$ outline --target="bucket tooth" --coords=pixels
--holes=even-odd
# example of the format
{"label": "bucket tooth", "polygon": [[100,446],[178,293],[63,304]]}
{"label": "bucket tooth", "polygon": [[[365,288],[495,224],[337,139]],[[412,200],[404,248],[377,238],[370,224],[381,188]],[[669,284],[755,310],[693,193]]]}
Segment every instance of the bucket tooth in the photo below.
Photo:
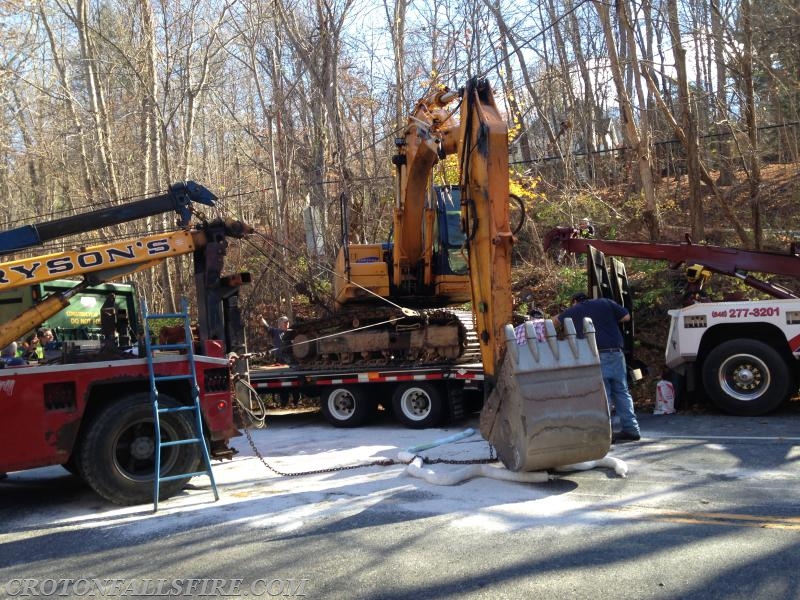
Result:
{"label": "bucket tooth", "polygon": [[545,321],[545,342],[539,342],[526,335],[526,343],[517,345],[512,326],[505,328],[507,351],[496,377],[495,385],[481,415],[481,433],[494,446],[501,461],[510,471],[530,471],[547,469],[602,458],[610,449],[611,431],[608,407],[593,326],[589,319],[584,322],[585,338],[577,338],[573,322],[565,319],[566,340],[557,340],[552,322]]}

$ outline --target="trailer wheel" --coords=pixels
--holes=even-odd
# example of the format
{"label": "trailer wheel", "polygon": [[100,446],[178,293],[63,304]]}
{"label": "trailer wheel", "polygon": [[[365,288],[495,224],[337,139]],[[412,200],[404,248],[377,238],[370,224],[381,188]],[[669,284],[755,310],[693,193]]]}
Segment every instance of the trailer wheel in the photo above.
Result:
{"label": "trailer wheel", "polygon": [[444,406],[442,400],[442,395],[437,387],[428,383],[407,383],[397,387],[393,395],[392,404],[394,416],[402,423],[409,428],[419,429],[438,426],[441,422],[444,414]]}
{"label": "trailer wheel", "polygon": [[702,376],[704,387],[713,403],[721,410],[730,414],[744,416],[754,416],[764,414],[774,409],[790,396],[791,389],[790,384],[794,380],[788,364],[776,349],[769,345],[759,341],[749,339],[725,341],[711,351],[702,365]]}
{"label": "trailer wheel", "polygon": [[[153,488],[155,441],[154,423],[151,400],[149,393],[138,393],[121,399],[105,408],[91,423],[81,446],[79,471],[83,478],[99,495],[116,504],[129,505],[151,502],[153,498]],[[161,468],[162,476],[196,471],[201,457],[198,444],[182,444],[163,448],[161,452]],[[195,437],[193,422],[181,412],[162,415],[160,419],[162,442]],[[190,477],[164,482],[160,486],[160,499],[164,499],[176,493],[189,481]],[[163,407],[178,406],[177,400],[161,394],[158,403]]]}
{"label": "trailer wheel", "polygon": [[375,403],[368,399],[363,389],[354,386],[326,387],[321,392],[321,411],[326,420],[336,427],[349,428],[360,427],[374,413]]}

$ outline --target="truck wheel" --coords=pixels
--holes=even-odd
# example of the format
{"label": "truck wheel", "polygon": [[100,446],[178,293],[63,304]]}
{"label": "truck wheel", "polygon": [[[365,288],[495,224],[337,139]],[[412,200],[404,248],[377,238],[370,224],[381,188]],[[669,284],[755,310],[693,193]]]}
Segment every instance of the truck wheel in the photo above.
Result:
{"label": "truck wheel", "polygon": [[[155,439],[153,412],[149,393],[137,393],[109,405],[91,423],[81,445],[79,471],[84,479],[99,495],[116,504],[129,505],[153,502],[153,490]],[[196,471],[201,457],[198,444],[183,444],[164,448],[161,452],[161,470],[162,476]],[[162,442],[195,437],[193,422],[183,413],[163,414],[160,419]],[[160,483],[160,499],[165,499],[179,491],[191,478],[187,477]],[[179,406],[174,399],[161,394],[158,402],[162,407]]]}
{"label": "truck wheel", "polygon": [[790,383],[794,380],[787,363],[776,349],[760,341],[745,339],[724,341],[709,353],[702,366],[703,385],[711,400],[719,409],[730,414],[742,416],[752,416],[764,414],[774,409],[790,396]]}
{"label": "truck wheel", "polygon": [[444,411],[442,396],[438,388],[428,383],[409,383],[398,386],[394,392],[392,402],[393,412],[396,418],[407,427],[418,429],[434,427],[440,424]]}
{"label": "truck wheel", "polygon": [[75,476],[82,479],[83,477],[79,469],[79,460],[77,460],[77,453],[73,453],[69,460],[61,465],[66,471]]}
{"label": "truck wheel", "polygon": [[344,386],[342,387],[331,387],[323,389],[321,393],[321,411],[326,420],[336,427],[349,428],[360,427],[373,414],[375,405],[367,399],[365,392],[360,388],[353,386]]}

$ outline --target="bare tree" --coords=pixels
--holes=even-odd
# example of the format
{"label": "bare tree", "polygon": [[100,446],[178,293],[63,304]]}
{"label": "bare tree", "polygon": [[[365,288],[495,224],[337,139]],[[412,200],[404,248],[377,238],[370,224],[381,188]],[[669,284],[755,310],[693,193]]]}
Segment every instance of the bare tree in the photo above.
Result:
{"label": "bare tree", "polygon": [[680,110],[682,128],[685,134],[686,142],[688,183],[689,193],[689,214],[691,222],[691,231],[694,239],[701,240],[705,239],[704,210],[700,188],[699,165],[699,147],[696,118],[692,109],[692,101],[690,96],[686,63],[686,51],[683,45],[678,18],[677,0],[668,0],[667,4],[669,16],[668,24],[674,52],[678,87],[678,103]]}
{"label": "bare tree", "polygon": [[[636,162],[645,198],[645,222],[652,240],[658,240],[660,236],[660,221],[651,168],[649,140],[649,134],[646,127],[637,127],[634,117],[632,104],[625,85],[620,60],[615,48],[614,37],[607,4],[595,1],[594,4],[598,12],[605,36],[609,60],[609,65],[617,91],[623,123],[626,145],[630,148]],[[618,5],[621,28],[629,30],[625,38],[632,40],[633,36],[625,2],[619,2]],[[644,104],[640,84],[636,84],[639,96],[640,106]],[[627,50],[635,58],[635,45],[632,41]]]}
{"label": "bare tree", "polygon": [[744,42],[741,69],[745,95],[745,117],[747,128],[749,144],[746,159],[748,174],[754,243],[755,249],[761,249],[763,241],[763,233],[761,199],[761,173],[760,160],[758,154],[758,135],[752,67],[753,62],[752,25],[752,17],[750,0],[741,0],[742,20],[742,26]]}

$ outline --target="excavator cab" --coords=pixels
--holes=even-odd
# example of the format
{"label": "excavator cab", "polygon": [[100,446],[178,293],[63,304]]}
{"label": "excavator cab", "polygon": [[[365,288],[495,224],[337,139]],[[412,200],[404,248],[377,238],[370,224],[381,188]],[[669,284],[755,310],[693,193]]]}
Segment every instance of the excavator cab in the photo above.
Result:
{"label": "excavator cab", "polygon": [[461,225],[461,196],[459,187],[449,186],[435,186],[434,191],[436,198],[437,217],[436,222],[434,257],[435,271],[438,275],[456,275],[464,277],[468,275],[468,261],[465,249],[466,238]]}

